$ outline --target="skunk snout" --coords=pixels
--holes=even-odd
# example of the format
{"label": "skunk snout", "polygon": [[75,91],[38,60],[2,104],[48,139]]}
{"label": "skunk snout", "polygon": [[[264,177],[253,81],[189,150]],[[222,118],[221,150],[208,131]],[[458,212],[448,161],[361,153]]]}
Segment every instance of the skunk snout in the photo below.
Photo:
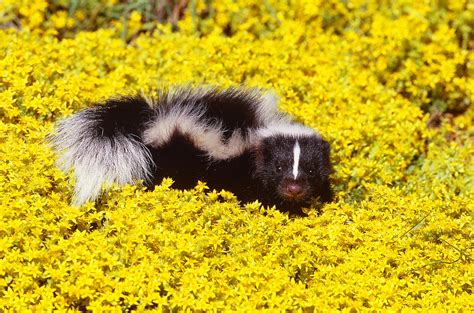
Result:
{"label": "skunk snout", "polygon": [[284,180],[281,185],[279,189],[279,192],[282,197],[288,200],[294,201],[301,200],[307,197],[308,189],[303,182],[296,180],[290,179],[292,180]]}
{"label": "skunk snout", "polygon": [[292,196],[294,197],[298,197],[303,193],[303,189],[302,186],[296,183],[291,183],[286,186],[286,190],[285,190],[287,194]]}

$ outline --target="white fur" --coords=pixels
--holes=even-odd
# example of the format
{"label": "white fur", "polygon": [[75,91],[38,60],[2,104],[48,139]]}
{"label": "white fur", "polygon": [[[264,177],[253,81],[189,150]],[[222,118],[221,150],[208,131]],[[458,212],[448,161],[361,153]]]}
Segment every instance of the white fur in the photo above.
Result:
{"label": "white fur", "polygon": [[205,131],[205,126],[200,123],[199,121],[203,113],[189,106],[178,106],[174,107],[168,112],[164,112],[157,109],[157,115],[152,122],[143,133],[143,139],[145,144],[155,146],[153,147],[158,147],[168,142],[173,134],[178,130],[184,133],[197,132],[201,134]]}
{"label": "white fur", "polygon": [[138,140],[122,135],[112,139],[104,138],[98,138],[93,134],[97,122],[87,117],[88,111],[83,111],[60,122],[56,134],[50,138],[53,145],[60,154],[58,162],[61,169],[67,172],[73,167],[76,180],[75,192],[73,201],[73,205],[80,205],[90,200],[95,200],[100,194],[103,186],[108,187],[114,183],[122,185],[141,179],[146,181],[150,178],[153,162],[148,150]]}
{"label": "white fur", "polygon": [[[263,122],[265,125],[274,121],[276,115],[280,115],[278,112],[278,104],[279,100],[277,95],[273,92],[267,91],[266,93],[260,96],[261,100],[258,104],[256,111],[257,116],[259,120]],[[254,91],[259,95],[258,90]]]}
{"label": "white fur", "polygon": [[293,137],[295,138],[309,136],[319,136],[319,134],[315,132],[312,128],[305,126],[301,124],[292,123],[291,121],[286,120],[282,118],[282,120],[271,123],[265,127],[262,128],[257,131],[257,136],[261,138],[265,138],[277,135],[281,135]]}
{"label": "white fur", "polygon": [[[153,121],[143,133],[143,140],[145,144],[158,147],[168,142],[176,132],[187,136],[194,144],[198,148],[206,152],[210,159],[219,160],[224,160],[241,154],[250,144],[250,140],[244,138],[240,131],[235,130],[228,140],[224,140],[223,136],[224,130],[220,122],[210,123],[206,123],[201,119],[205,112],[201,111],[195,102],[199,100],[205,93],[213,92],[213,89],[200,89],[193,92],[191,96],[187,98],[187,105],[175,105],[166,112],[157,107],[157,114]],[[170,93],[168,96],[168,102],[175,102],[180,100],[179,94]],[[270,111],[273,104],[269,102],[262,106],[259,114],[265,114],[265,111]]]}
{"label": "white fur", "polygon": [[301,151],[298,141],[296,140],[293,150],[293,162],[294,160],[293,167],[293,175],[295,180],[297,179],[299,166],[300,155]]}

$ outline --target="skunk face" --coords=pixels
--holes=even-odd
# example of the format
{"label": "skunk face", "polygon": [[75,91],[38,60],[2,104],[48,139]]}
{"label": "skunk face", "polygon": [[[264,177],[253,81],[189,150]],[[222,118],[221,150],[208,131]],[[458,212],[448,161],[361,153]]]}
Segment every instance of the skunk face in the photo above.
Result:
{"label": "skunk face", "polygon": [[331,168],[329,158],[329,144],[318,136],[301,136],[280,135],[276,136],[271,136],[263,139],[256,151],[256,164],[255,179],[261,182],[263,193],[270,199],[278,199],[278,203],[272,203],[289,210],[293,207],[299,207],[310,202],[312,198],[319,197],[322,202],[326,202],[330,200],[331,196],[331,192],[329,188],[329,176]]}

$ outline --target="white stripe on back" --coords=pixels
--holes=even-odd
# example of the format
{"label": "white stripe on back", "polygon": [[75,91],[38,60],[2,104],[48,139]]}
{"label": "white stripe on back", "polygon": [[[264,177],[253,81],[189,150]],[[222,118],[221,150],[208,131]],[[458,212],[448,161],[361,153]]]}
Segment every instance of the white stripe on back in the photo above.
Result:
{"label": "white stripe on back", "polygon": [[293,149],[293,161],[294,159],[293,168],[293,173],[294,179],[296,179],[298,175],[299,162],[301,150],[299,144],[297,140],[296,142]]}

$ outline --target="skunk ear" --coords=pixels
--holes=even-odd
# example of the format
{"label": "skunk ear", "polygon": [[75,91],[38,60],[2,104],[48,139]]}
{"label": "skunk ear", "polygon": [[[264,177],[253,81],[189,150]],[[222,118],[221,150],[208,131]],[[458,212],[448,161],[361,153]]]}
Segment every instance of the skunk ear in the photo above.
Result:
{"label": "skunk ear", "polygon": [[323,154],[324,155],[325,155],[329,156],[330,154],[330,146],[329,142],[325,141],[327,140],[322,139],[322,145],[321,143]]}

